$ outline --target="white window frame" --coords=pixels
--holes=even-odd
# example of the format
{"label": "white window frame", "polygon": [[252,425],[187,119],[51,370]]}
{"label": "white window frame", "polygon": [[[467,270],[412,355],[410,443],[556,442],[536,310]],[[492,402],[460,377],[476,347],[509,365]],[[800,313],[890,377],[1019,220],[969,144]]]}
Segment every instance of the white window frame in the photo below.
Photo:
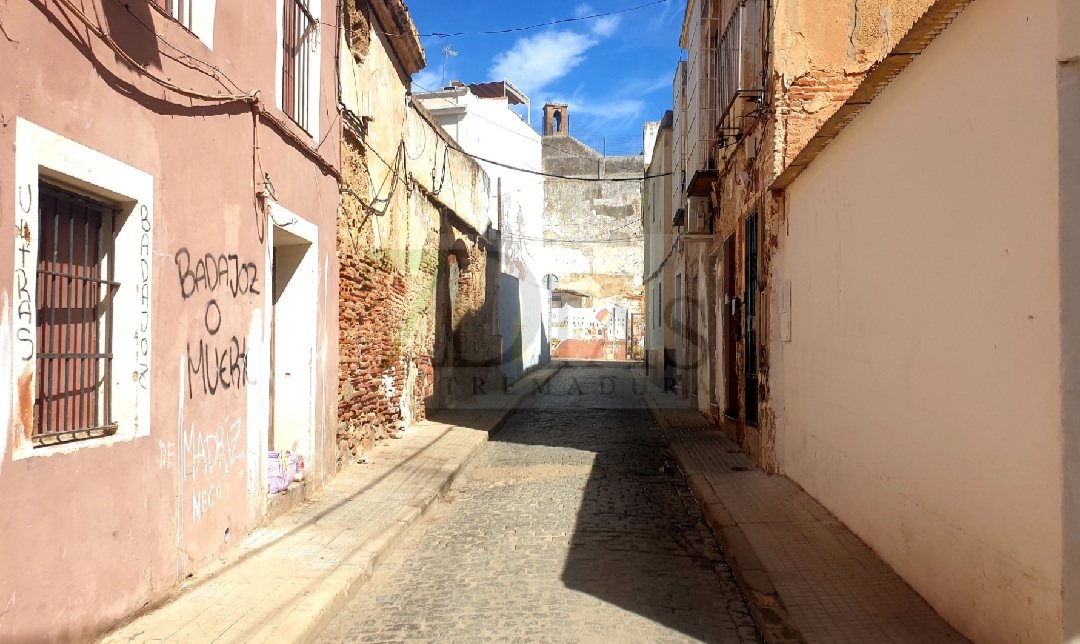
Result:
{"label": "white window frame", "polygon": [[[16,118],[15,175],[14,205],[16,234],[12,288],[2,322],[8,329],[11,370],[2,375],[8,376],[11,394],[13,460],[67,453],[126,441],[150,435],[152,318],[153,286],[154,183],[153,176],[21,118]],[[27,417],[32,421],[37,377],[36,340],[36,271],[40,222],[38,194],[42,180],[117,206],[119,211],[113,258],[116,279],[123,285],[113,294],[113,322],[112,415],[119,428],[110,436],[35,448],[30,439],[34,428],[25,426]]]}
{"label": "white window frame", "polygon": [[[312,41],[314,48],[308,62],[308,112],[296,120],[313,139],[318,136],[319,125],[322,51],[321,40],[322,35],[321,18],[322,0],[309,0],[307,8],[315,22],[315,30]],[[284,112],[282,79],[284,60],[284,22],[285,0],[275,0],[276,8],[276,50],[275,99],[277,108]]]}
{"label": "white window frame", "polygon": [[[158,5],[161,10],[190,31],[212,51],[214,46],[214,24],[216,12],[216,0],[173,0],[173,6],[171,10]],[[156,4],[158,0],[148,0]]]}

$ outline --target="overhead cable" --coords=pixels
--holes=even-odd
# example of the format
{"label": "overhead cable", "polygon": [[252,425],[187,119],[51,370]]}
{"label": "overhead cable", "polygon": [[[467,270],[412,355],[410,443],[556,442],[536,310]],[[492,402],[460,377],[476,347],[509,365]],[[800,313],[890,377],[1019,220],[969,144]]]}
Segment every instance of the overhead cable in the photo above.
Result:
{"label": "overhead cable", "polygon": [[[435,32],[419,34],[420,37],[444,38],[462,36],[487,35],[498,35],[525,31],[567,23],[592,20],[631,12],[669,2],[671,0],[655,0],[655,1],[640,5],[623,9],[577,17],[559,19],[531,25],[492,30],[449,32]],[[401,35],[399,34],[386,34],[390,35]]]}
{"label": "overhead cable", "polygon": [[669,176],[675,173],[671,172],[658,174],[629,177],[602,178],[596,177],[567,176],[519,167],[490,159],[465,151],[457,142],[443,133],[442,128],[428,119],[424,112],[416,107],[413,101],[409,101],[409,106],[430,126],[434,129],[437,134],[446,144],[467,157],[507,169],[529,174],[555,179],[588,182],[639,182],[649,178],[655,178]]}

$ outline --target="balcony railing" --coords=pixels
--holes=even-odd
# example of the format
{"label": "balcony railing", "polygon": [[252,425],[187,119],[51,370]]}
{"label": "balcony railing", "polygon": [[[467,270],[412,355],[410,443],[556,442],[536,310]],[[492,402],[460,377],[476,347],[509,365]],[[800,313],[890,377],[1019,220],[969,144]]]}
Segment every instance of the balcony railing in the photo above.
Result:
{"label": "balcony railing", "polygon": [[748,105],[760,102],[764,91],[765,57],[764,47],[765,37],[765,0],[739,0],[723,32],[720,45],[716,52],[719,74],[718,93],[719,117],[717,124],[721,138],[737,134]]}
{"label": "balcony railing", "polygon": [[714,125],[717,121],[718,99],[717,89],[719,72],[717,52],[719,44],[719,22],[706,3],[703,7],[699,34],[700,42],[696,64],[698,78],[696,92],[698,110],[691,134],[693,141],[693,157],[689,159],[689,169],[692,173],[687,189],[688,196],[699,197],[707,194],[718,175],[717,150],[715,143]]}

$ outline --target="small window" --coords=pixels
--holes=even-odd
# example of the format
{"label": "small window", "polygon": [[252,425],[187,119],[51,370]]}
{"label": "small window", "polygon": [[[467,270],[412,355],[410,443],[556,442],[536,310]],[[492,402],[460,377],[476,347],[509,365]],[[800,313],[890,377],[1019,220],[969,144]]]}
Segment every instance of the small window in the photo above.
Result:
{"label": "small window", "polygon": [[281,108],[290,118],[310,132],[310,118],[313,111],[311,96],[311,75],[317,72],[318,57],[316,31],[317,22],[309,7],[308,0],[285,0],[282,29],[283,39],[281,87]]}
{"label": "small window", "polygon": [[164,11],[182,25],[189,30],[193,30],[192,9],[192,4],[193,0],[154,0]]}
{"label": "small window", "polygon": [[42,182],[40,187],[37,265],[37,346],[36,359],[37,393],[34,406],[33,446],[38,447],[110,435],[116,432],[117,425],[111,412],[113,295],[119,284],[114,281],[114,239],[117,211],[111,207]]}
{"label": "small window", "polygon": [[562,118],[561,111],[555,111],[553,119],[554,121],[554,132],[561,132]]}

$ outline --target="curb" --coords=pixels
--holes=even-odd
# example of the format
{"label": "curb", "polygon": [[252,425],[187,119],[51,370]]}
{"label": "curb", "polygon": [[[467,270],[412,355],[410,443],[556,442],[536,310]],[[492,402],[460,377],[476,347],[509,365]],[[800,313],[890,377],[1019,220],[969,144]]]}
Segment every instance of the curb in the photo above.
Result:
{"label": "curb", "polygon": [[764,641],[769,644],[805,643],[803,636],[791,622],[790,616],[766,569],[761,562],[753,545],[739,524],[733,519],[722,500],[709,483],[704,474],[692,471],[682,450],[677,448],[668,433],[677,426],[670,422],[650,392],[646,390],[645,399],[650,414],[659,426],[673,456],[719,545],[736,579]]}
{"label": "curb", "polygon": [[[356,550],[333,572],[319,582],[317,589],[312,591],[277,623],[265,626],[252,633],[245,633],[243,637],[249,641],[271,641],[312,642],[353,598],[359,589],[364,586],[387,556],[392,553],[412,525],[425,516],[448,492],[461,474],[486,444],[490,435],[494,434],[531,394],[523,390],[511,404],[499,411],[499,416],[493,424],[482,432],[463,459],[445,465],[433,485],[424,488],[405,504],[388,524]],[[539,378],[541,387],[547,384],[562,368],[561,363]]]}

